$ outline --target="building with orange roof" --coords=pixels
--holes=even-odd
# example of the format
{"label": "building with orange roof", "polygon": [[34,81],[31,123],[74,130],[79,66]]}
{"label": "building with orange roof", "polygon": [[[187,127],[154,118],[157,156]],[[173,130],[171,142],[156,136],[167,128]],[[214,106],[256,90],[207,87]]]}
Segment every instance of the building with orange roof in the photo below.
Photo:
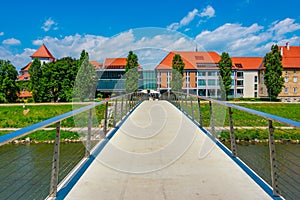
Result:
{"label": "building with orange roof", "polygon": [[263,58],[261,57],[231,57],[232,61],[232,68],[233,74],[232,72],[233,85],[234,89],[231,89],[231,96],[236,97],[251,98],[255,97],[256,99],[258,96],[258,91],[259,79],[258,81],[259,74],[259,70],[261,67],[263,63]]}
{"label": "building with orange roof", "polygon": [[[285,102],[300,102],[300,83],[299,79],[300,75],[300,46],[290,46],[288,42],[287,42],[285,46],[279,46],[280,53],[282,57],[283,74],[282,75],[284,78],[284,88],[283,86],[282,91],[278,96],[278,98]],[[262,66],[260,73],[260,83],[259,96],[264,97],[268,97],[268,95],[266,87],[264,84],[264,67]]]}
{"label": "building with orange roof", "polygon": [[[197,94],[202,96],[211,97],[216,97],[220,96],[220,86],[218,62],[220,61],[220,55],[215,52],[199,52],[170,52],[159,64],[156,68],[157,74],[158,90],[163,92],[172,90],[170,86],[171,79],[172,61],[175,54],[180,54],[181,57],[185,65],[184,70],[184,74],[183,91],[189,93]],[[233,81],[229,96],[236,98],[242,97],[249,98],[258,97],[258,72],[264,58],[258,57],[233,57],[232,60],[233,65],[232,68],[232,77]]]}

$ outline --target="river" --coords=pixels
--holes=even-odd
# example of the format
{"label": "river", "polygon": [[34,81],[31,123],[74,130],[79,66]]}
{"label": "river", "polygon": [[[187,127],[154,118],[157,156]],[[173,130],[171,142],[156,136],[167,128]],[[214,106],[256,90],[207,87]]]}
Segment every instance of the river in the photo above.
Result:
{"label": "river", "polygon": [[[10,144],[0,147],[0,199],[43,199],[49,194],[51,168],[53,149],[54,144],[36,144],[18,145]],[[276,149],[278,157],[279,172],[279,189],[286,199],[297,199],[300,195],[299,173],[300,159],[300,144],[277,144]],[[238,145],[237,149],[239,157],[243,159],[247,164],[269,183],[270,183],[269,153],[267,144],[253,144],[246,143]],[[72,143],[68,144],[61,144],[60,158],[60,172],[59,176],[61,180],[76,164],[84,156],[85,148],[82,143]],[[231,146],[227,142],[226,146]]]}

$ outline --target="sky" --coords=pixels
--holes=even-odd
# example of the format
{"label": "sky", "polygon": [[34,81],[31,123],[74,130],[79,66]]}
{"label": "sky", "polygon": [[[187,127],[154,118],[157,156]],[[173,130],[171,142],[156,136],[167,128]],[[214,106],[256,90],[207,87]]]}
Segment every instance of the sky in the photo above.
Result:
{"label": "sky", "polygon": [[9,60],[19,70],[31,61],[30,57],[39,46],[44,43],[56,59],[68,56],[75,58],[80,58],[80,52],[84,49],[89,53],[90,59],[102,62],[108,57],[126,57],[130,49],[138,55],[140,64],[152,68],[170,51],[200,51],[214,51],[218,53],[227,52],[233,57],[244,56],[258,56],[263,57],[270,49],[272,44],[285,45],[287,41],[292,46],[300,46],[300,14],[299,10],[300,4],[299,0],[287,0],[283,1],[273,0],[232,0],[227,2],[219,0],[186,0],[116,1],[94,1],[90,0],[78,1],[54,0],[50,1],[24,0],[1,1],[0,22],[0,59]]}

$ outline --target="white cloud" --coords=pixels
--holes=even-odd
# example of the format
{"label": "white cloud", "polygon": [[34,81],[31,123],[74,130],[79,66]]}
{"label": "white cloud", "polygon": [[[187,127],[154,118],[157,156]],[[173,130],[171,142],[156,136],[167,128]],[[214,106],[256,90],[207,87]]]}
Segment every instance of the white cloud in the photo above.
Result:
{"label": "white cloud", "polygon": [[10,39],[3,40],[2,44],[7,45],[20,45],[21,43],[21,41],[17,39],[13,38],[8,38]]}
{"label": "white cloud", "polygon": [[179,21],[181,22],[175,22],[166,27],[168,28],[166,29],[173,30],[178,30],[178,29],[188,25],[194,20],[196,16],[205,17],[206,17],[210,18],[215,16],[215,11],[213,7],[209,5],[207,7],[203,9],[201,13],[195,8],[191,11],[185,16]]}
{"label": "white cloud", "polygon": [[57,30],[58,29],[57,24],[55,21],[50,18],[48,18],[44,23],[42,27],[40,28],[42,29],[46,32],[48,32],[53,26],[53,30]]}
{"label": "white cloud", "polygon": [[3,36],[4,34],[4,32],[0,32],[0,36]]}
{"label": "white cloud", "polygon": [[203,9],[201,13],[200,14],[201,17],[206,17],[210,18],[215,16],[215,11],[213,7],[209,5],[204,9]]}
{"label": "white cloud", "polygon": [[300,24],[296,23],[295,24],[295,19],[287,18],[281,21],[276,21],[272,23],[272,27],[268,30],[273,31],[278,35],[283,35],[287,33],[293,32],[299,30],[300,30]]}

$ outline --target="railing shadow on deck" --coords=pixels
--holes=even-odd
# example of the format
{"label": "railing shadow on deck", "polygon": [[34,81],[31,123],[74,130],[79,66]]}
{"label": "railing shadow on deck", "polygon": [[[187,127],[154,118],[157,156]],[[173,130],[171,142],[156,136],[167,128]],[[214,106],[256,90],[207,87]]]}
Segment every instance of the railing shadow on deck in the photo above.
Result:
{"label": "railing shadow on deck", "polygon": [[[221,148],[254,180],[274,199],[298,199],[300,195],[300,156],[294,150],[300,151],[299,141],[282,140],[281,136],[291,137],[291,135],[300,134],[300,122],[251,109],[233,104],[228,102],[191,94],[175,92],[170,93],[166,92],[161,98],[169,101],[179,109],[198,125]],[[221,137],[228,140],[221,142],[219,141]],[[239,138],[245,136],[244,141]]]}
{"label": "railing shadow on deck", "polygon": [[[0,199],[36,199],[55,198],[57,194],[59,184],[63,182],[65,177],[81,162],[91,159],[91,153],[94,147],[106,138],[109,129],[114,127],[133,109],[142,101],[147,98],[147,95],[142,93],[131,93],[111,98],[108,98],[100,102],[93,102],[88,105],[73,104],[73,111],[60,115],[7,134],[0,136]],[[29,139],[33,133],[37,132],[42,129],[46,129],[42,134],[50,134],[55,135],[54,140],[48,141],[43,145],[35,144],[35,141]],[[75,132],[79,134],[80,139],[75,141],[63,140],[60,137],[63,132]]]}

